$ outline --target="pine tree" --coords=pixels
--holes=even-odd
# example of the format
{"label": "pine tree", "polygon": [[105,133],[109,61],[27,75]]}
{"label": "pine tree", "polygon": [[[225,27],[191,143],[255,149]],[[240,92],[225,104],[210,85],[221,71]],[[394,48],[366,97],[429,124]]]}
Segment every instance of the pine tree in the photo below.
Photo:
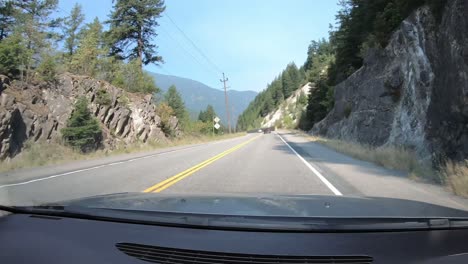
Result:
{"label": "pine tree", "polygon": [[206,120],[206,116],[204,111],[202,110],[201,109],[198,116],[198,120],[204,122]]}
{"label": "pine tree", "polygon": [[97,16],[92,23],[86,25],[86,27],[83,31],[83,36],[79,44],[79,48],[77,49],[75,54],[72,56],[70,66],[71,71],[80,74],[92,76],[96,75],[99,62],[100,58],[105,55],[105,51],[102,46],[102,26]]}
{"label": "pine tree", "polygon": [[111,13],[110,18],[107,22],[110,26],[108,37],[111,48],[111,54],[116,56],[121,59],[137,59],[141,66],[151,63],[157,63],[162,61],[162,57],[156,55],[156,45],[152,43],[152,39],[157,35],[155,29],[159,25],[157,20],[165,9],[164,0],[141,0],[137,1],[127,0],[116,0]]}
{"label": "pine tree", "polygon": [[212,105],[208,105],[205,111],[205,114],[206,118],[205,122],[213,122],[214,118],[217,116]]}
{"label": "pine tree", "polygon": [[27,49],[23,39],[19,34],[13,34],[3,39],[0,43],[0,72],[7,75],[11,77],[17,77],[20,73],[20,69],[21,65],[26,63],[27,59],[29,58]]}
{"label": "pine tree", "polygon": [[65,18],[64,23],[64,27],[63,29],[65,37],[65,47],[67,52],[69,56],[73,55],[76,49],[78,41],[79,33],[82,24],[85,18],[84,14],[82,12],[82,8],[80,4],[76,3],[72,9],[69,16]]}
{"label": "pine tree", "polygon": [[26,81],[31,80],[33,66],[38,64],[40,60],[40,55],[49,48],[51,40],[58,37],[54,30],[54,29],[58,27],[61,21],[60,19],[52,19],[51,14],[57,10],[58,0],[32,0],[30,1],[16,1],[14,2],[18,9],[15,16],[17,24],[15,30],[21,33],[26,42],[27,54],[28,56],[25,63],[26,73]]}
{"label": "pine tree", "polygon": [[171,127],[170,124],[170,118],[174,115],[174,111],[173,110],[167,103],[168,102],[161,102],[157,107],[156,111],[159,116],[161,120],[160,127],[161,125],[161,130],[163,131],[166,136],[172,137],[174,136],[174,132]]}
{"label": "pine tree", "polygon": [[9,35],[10,35],[13,30],[14,20],[15,22],[14,15],[16,10],[15,9],[15,5],[14,7],[13,1],[0,1],[0,41],[1,41]]}
{"label": "pine tree", "polygon": [[175,116],[180,120],[187,118],[187,111],[185,107],[184,101],[183,101],[181,96],[174,85],[171,85],[167,91],[165,95],[165,100],[169,106],[173,109]]}
{"label": "pine tree", "polygon": [[288,73],[291,80],[291,91],[293,92],[299,88],[300,81],[299,71],[295,63],[290,63],[287,67],[286,69]]}
{"label": "pine tree", "polygon": [[293,92],[295,90],[294,87],[295,85],[292,79],[288,70],[285,70],[282,75],[282,82],[283,94],[286,100]]}
{"label": "pine tree", "polygon": [[84,97],[80,97],[75,104],[74,109],[67,123],[66,127],[61,130],[62,135],[65,141],[72,146],[80,149],[81,151],[86,152],[93,150],[99,147],[101,143],[102,137],[102,132],[97,119],[92,116],[88,108],[88,100]]}

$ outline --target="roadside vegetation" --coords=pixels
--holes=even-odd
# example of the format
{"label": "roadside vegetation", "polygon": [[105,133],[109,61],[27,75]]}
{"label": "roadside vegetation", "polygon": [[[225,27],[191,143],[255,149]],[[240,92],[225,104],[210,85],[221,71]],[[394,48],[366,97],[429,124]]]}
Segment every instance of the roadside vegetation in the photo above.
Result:
{"label": "roadside vegetation", "polygon": [[[127,153],[184,144],[198,143],[241,135],[224,135],[224,127],[213,129],[213,119],[216,115],[212,106],[207,106],[207,110],[196,120],[191,120],[187,109],[176,87],[172,86],[164,95],[156,85],[153,78],[142,68],[147,65],[163,63],[163,59],[158,53],[154,39],[157,34],[158,21],[165,10],[164,0],[123,1],[115,0],[106,21],[101,21],[97,18],[87,23],[80,4],[75,4],[68,14],[63,17],[58,17],[59,9],[58,0],[39,0],[31,1],[13,0],[0,2],[0,74],[7,75],[13,82],[34,87],[39,83],[44,87],[57,89],[59,75],[66,72],[78,75],[83,75],[108,82],[113,85],[124,90],[126,94],[132,93],[153,95],[156,112],[161,119],[160,127],[168,139],[163,142],[150,142],[119,146],[112,150],[106,150],[103,142],[103,127],[95,117],[90,113],[87,99],[83,97],[78,99],[65,127],[61,131],[62,138],[56,142],[28,143],[19,155],[11,160],[0,163],[2,170],[59,163],[70,160],[84,159],[104,156],[110,154]],[[96,104],[108,106],[111,102],[110,95],[104,90],[97,92]],[[122,104],[128,104],[130,96],[121,97]],[[176,121],[178,126],[174,128]]]}
{"label": "roadside vegetation", "polygon": [[461,162],[457,162],[449,161],[444,164],[441,164],[438,168],[434,168],[432,164],[423,163],[417,159],[417,155],[413,152],[404,148],[393,146],[374,147],[353,142],[349,142],[333,139],[327,139],[322,137],[312,136],[304,134],[312,141],[319,143],[339,152],[361,160],[368,161],[386,168],[408,172],[408,177],[414,180],[419,180],[444,185],[455,194],[461,196],[468,197],[468,160]]}
{"label": "roadside vegetation", "polygon": [[[301,86],[308,82],[313,83],[313,88],[307,96],[307,107],[300,116],[299,121],[294,123],[293,127],[308,130],[312,128],[314,124],[322,120],[334,106],[334,87],[352,74],[362,66],[364,58],[369,52],[385,47],[392,33],[409,14],[419,7],[425,4],[429,5],[436,18],[440,19],[446,0],[376,0],[370,1],[352,0],[338,1],[341,7],[336,17],[336,25],[330,25],[329,35],[328,39],[312,40],[308,48],[306,62],[301,66],[297,66],[292,63],[278,76],[261,92],[241,115],[238,120],[237,129],[248,130],[259,128],[263,119],[267,114],[281,106],[282,102]],[[289,124],[289,120],[282,120],[278,123]],[[346,112],[352,112],[349,107]]]}
{"label": "roadside vegetation", "polygon": [[202,134],[192,134],[166,141],[150,141],[145,143],[139,142],[131,144],[125,144],[119,145],[114,149],[110,150],[102,149],[92,152],[84,153],[78,149],[66,146],[61,142],[26,142],[23,151],[13,159],[0,162],[0,172],[3,172],[49,165],[57,165],[80,160],[86,160],[133,153],[141,153],[148,152],[163,148],[186,145],[204,143],[238,137],[246,135],[245,131],[238,133],[218,135]]}

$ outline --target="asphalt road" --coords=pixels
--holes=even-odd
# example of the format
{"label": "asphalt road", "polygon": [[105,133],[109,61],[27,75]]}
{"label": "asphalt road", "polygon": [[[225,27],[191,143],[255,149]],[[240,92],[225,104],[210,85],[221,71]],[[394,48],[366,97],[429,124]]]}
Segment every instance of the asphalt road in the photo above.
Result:
{"label": "asphalt road", "polygon": [[104,194],[127,192],[157,192],[187,194],[212,194],[235,193],[260,194],[306,194],[391,197],[421,201],[468,210],[468,200],[455,196],[440,186],[409,180],[402,172],[385,169],[367,162],[360,161],[334,151],[294,133],[282,132],[267,134],[249,134],[242,137],[204,144],[169,148],[145,153],[122,155],[97,160],[83,161],[57,166],[45,167],[0,174],[0,204],[13,205],[34,205]]}

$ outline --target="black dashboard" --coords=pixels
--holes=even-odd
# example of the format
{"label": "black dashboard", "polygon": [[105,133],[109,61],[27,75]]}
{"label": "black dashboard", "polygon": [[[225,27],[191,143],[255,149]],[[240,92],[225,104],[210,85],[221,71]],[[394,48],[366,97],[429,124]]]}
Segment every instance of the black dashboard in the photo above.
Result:
{"label": "black dashboard", "polygon": [[468,229],[429,230],[385,232],[370,231],[358,232],[284,232],[225,230],[212,230],[205,228],[190,228],[128,223],[28,214],[10,214],[0,218],[0,263],[110,263],[114,264],[121,263],[254,263],[468,263]]}

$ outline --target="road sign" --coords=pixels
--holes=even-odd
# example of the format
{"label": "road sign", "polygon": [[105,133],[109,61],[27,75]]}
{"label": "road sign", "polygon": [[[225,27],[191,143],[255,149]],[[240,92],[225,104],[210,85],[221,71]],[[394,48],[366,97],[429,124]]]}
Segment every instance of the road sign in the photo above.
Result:
{"label": "road sign", "polygon": [[219,123],[216,123],[214,126],[215,129],[219,129],[220,127]]}
{"label": "road sign", "polygon": [[219,117],[215,117],[214,120],[215,123],[217,123],[221,120],[220,119]]}

